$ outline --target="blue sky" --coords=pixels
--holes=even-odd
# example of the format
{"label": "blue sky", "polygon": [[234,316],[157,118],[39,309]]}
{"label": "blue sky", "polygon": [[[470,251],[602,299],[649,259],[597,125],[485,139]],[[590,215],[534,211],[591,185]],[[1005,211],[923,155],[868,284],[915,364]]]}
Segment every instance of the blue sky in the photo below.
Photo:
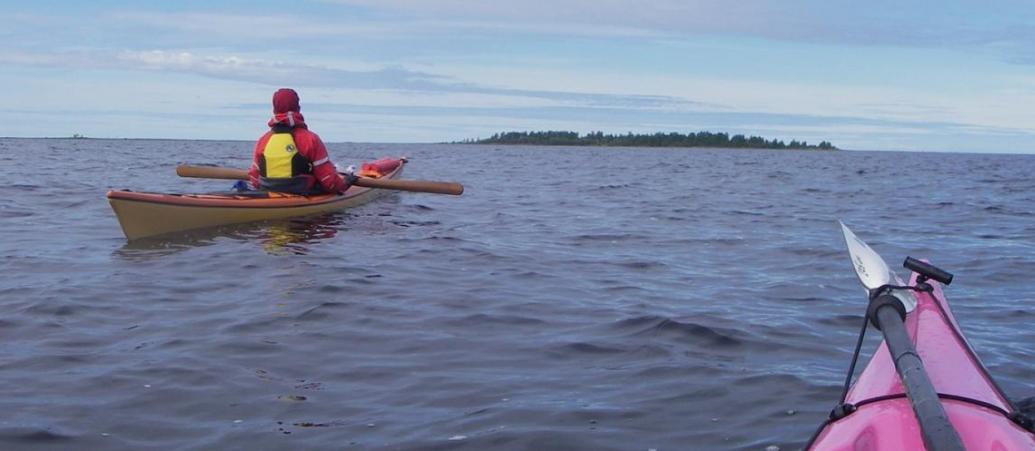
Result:
{"label": "blue sky", "polygon": [[1035,153],[1035,1],[1019,1],[677,0],[524,0],[520,2],[457,0],[189,1],[172,2],[44,1],[4,4],[5,26],[0,29],[0,82],[8,88],[0,108],[0,136],[66,136],[210,139],[253,139],[264,131],[272,92],[278,87],[295,87],[311,127],[329,142],[439,142],[481,137],[509,130],[561,130],[627,133],[718,131],[815,142],[825,140],[849,149]]}

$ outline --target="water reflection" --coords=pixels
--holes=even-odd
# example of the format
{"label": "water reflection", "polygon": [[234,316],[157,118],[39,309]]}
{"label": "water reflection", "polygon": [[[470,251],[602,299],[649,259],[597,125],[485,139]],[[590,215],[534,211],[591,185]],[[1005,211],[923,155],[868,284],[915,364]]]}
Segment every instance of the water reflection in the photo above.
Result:
{"label": "water reflection", "polygon": [[311,245],[320,241],[335,237],[338,231],[344,222],[344,214],[329,214],[320,216],[292,219],[268,224],[263,228],[259,237],[265,250],[272,255],[283,255],[288,254],[303,255],[307,254]]}
{"label": "water reflection", "polygon": [[115,256],[130,260],[143,260],[175,254],[193,248],[209,246],[228,239],[234,241],[259,243],[267,253],[274,255],[306,255],[315,243],[335,237],[339,230],[343,229],[348,213],[337,212],[322,215],[230,225],[188,231],[137,240],[129,242],[114,252]]}

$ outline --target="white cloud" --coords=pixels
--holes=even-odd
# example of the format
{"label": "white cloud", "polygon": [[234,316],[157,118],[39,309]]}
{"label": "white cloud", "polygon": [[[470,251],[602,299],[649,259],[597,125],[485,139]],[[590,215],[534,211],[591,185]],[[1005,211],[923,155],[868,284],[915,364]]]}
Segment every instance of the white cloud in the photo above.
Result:
{"label": "white cloud", "polygon": [[1034,32],[1029,24],[1035,18],[1035,8],[1022,1],[1014,1],[1009,13],[997,14],[998,10],[982,3],[944,2],[933,8],[926,4],[884,0],[861,2],[853,0],[651,0],[648,4],[638,0],[525,0],[521,2],[492,2],[477,0],[324,0],[329,3],[365,8],[369,11],[387,11],[399,17],[400,21],[435,19],[441,23],[480,23],[509,30],[551,34],[606,34],[615,29],[626,35],[654,36],[660,34],[747,36],[801,42],[944,47],[951,46],[998,45],[1010,41],[1030,50]]}
{"label": "white cloud", "polygon": [[242,70],[255,69],[260,66],[264,68],[272,68],[278,65],[255,60],[248,60],[234,56],[225,57],[203,56],[195,55],[189,52],[172,52],[156,50],[150,51],[121,51],[117,56],[119,60],[128,63],[138,63],[143,67],[155,69],[166,69],[205,72],[233,72]]}
{"label": "white cloud", "polygon": [[192,52],[159,50],[138,51],[124,50],[111,55],[98,51],[93,51],[32,54],[21,52],[0,53],[0,63],[8,62],[25,65],[140,71],[177,72],[227,80],[235,80],[274,86],[288,86],[381,90],[412,92],[484,95],[518,99],[523,98],[543,99],[551,102],[595,106],[616,106],[653,108],[676,105],[693,105],[690,100],[664,95],[616,94],[559,89],[526,89],[488,86],[450,76],[411,70],[398,66],[362,71],[225,55],[200,55]]}
{"label": "white cloud", "polygon": [[349,36],[361,36],[386,32],[388,29],[385,23],[356,23],[352,21],[344,23],[318,17],[306,17],[287,10],[269,14],[237,14],[202,12],[164,13],[145,11],[121,11],[105,14],[100,18],[111,27],[139,27],[155,30],[176,30],[196,37],[232,37],[235,41],[260,37],[264,39],[281,39],[288,43],[296,39],[308,37]]}

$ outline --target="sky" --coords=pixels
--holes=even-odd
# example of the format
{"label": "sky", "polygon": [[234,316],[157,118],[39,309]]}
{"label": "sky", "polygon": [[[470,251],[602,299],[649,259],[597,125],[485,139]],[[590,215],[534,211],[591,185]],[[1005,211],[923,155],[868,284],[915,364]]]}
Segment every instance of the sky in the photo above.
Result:
{"label": "sky", "polygon": [[297,90],[309,126],[327,142],[445,142],[487,137],[501,131],[564,130],[585,133],[723,132],[814,143],[825,140],[843,149],[1024,153],[1035,153],[1035,3],[1030,0],[989,1],[811,0],[334,0],[275,2],[263,0],[197,1],[0,1],[6,16],[0,31],[0,85],[7,87],[0,105],[0,137],[67,137],[75,134],[100,138],[255,139],[266,130],[272,92],[284,86]]}

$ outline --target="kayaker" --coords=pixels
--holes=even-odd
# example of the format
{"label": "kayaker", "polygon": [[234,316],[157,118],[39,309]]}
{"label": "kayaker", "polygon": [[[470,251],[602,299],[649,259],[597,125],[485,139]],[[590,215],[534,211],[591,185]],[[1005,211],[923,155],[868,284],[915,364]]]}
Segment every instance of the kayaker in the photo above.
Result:
{"label": "kayaker", "polygon": [[309,130],[300,111],[299,96],[293,89],[281,88],[272,95],[273,116],[268,123],[270,130],[260,137],[255,146],[252,166],[249,170],[250,185],[256,189],[300,194],[331,193],[343,193],[350,185],[345,178],[338,173],[336,167],[329,159],[326,147],[317,134]]}

